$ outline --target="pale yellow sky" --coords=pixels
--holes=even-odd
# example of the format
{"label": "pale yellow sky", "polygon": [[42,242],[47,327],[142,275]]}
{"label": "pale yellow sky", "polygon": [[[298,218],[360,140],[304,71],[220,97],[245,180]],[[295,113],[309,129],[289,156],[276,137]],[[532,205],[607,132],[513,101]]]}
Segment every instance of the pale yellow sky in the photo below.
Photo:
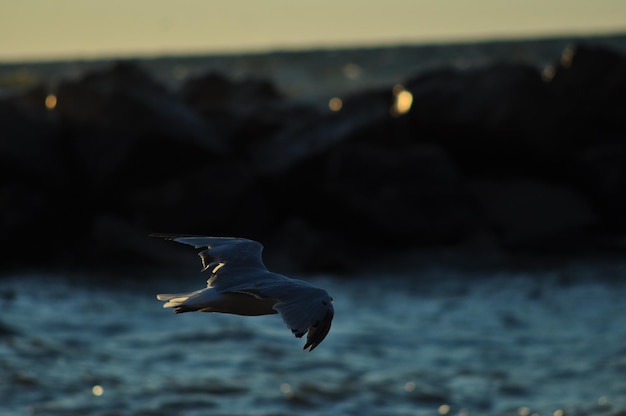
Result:
{"label": "pale yellow sky", "polygon": [[626,0],[429,0],[321,0],[311,1],[289,0],[175,0],[0,0],[0,61],[32,59],[89,58],[102,57],[248,51],[405,43],[411,43],[578,34],[597,34],[626,32]]}

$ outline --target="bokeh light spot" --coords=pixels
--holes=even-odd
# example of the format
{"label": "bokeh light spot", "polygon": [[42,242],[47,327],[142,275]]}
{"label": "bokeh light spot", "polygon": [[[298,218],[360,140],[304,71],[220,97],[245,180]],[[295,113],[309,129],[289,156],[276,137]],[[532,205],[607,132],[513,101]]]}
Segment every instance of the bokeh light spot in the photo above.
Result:
{"label": "bokeh light spot", "polygon": [[561,65],[565,68],[569,68],[572,64],[573,59],[576,52],[575,48],[576,47],[572,45],[568,45],[563,51],[561,55],[560,62]]}
{"label": "bokeh light spot", "polygon": [[331,111],[332,111],[336,112],[341,110],[343,105],[343,103],[341,99],[337,97],[332,97],[329,101],[328,105]]}
{"label": "bokeh light spot", "polygon": [[288,399],[292,398],[294,393],[289,383],[282,383],[280,387],[280,389],[284,396]]}
{"label": "bokeh light spot", "polygon": [[44,102],[45,106],[48,110],[52,110],[56,107],[57,103],[57,99],[56,95],[52,94],[48,94],[50,95],[47,95]]}
{"label": "bokeh light spot", "polygon": [[542,79],[546,82],[552,81],[556,73],[555,68],[552,65],[546,66],[542,72]]}
{"label": "bokeh light spot", "polygon": [[342,68],[344,75],[349,79],[356,79],[360,77],[362,73],[362,70],[360,66],[356,64],[352,63],[348,63]]}
{"label": "bokeh light spot", "polygon": [[390,111],[393,116],[398,116],[402,115],[406,113],[410,110],[413,101],[413,97],[411,93],[405,89],[403,85],[398,84],[394,86],[392,91],[394,98],[394,102],[392,107]]}
{"label": "bokeh light spot", "polygon": [[95,396],[102,396],[102,395],[104,391],[102,386],[98,385],[94,385],[92,388],[92,394]]}

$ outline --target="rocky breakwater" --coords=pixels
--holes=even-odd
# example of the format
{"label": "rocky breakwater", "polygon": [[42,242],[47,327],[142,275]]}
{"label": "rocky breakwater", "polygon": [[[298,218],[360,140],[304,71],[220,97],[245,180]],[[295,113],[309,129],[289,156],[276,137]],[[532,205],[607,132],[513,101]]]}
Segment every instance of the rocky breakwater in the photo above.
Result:
{"label": "rocky breakwater", "polygon": [[456,248],[570,254],[626,250],[626,56],[598,47],[574,45],[547,70],[525,65],[506,63],[464,70],[441,68],[401,81],[402,87],[367,90],[342,99],[340,111],[320,110],[284,96],[266,80],[236,81],[215,72],[188,79],[179,90],[167,89],[134,63],[118,63],[51,87],[42,85],[0,99],[0,167],[0,242],[2,266],[111,266],[152,261],[164,252],[161,243],[146,236],[152,232],[247,236],[261,240],[303,269],[349,268],[352,262],[417,248]]}

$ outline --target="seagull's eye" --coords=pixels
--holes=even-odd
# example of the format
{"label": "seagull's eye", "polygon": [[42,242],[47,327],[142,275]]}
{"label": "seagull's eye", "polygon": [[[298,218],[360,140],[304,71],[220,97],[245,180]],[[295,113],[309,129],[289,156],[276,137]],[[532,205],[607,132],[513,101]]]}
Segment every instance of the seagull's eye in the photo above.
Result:
{"label": "seagull's eye", "polygon": [[334,302],[334,298],[332,297],[330,298],[331,302]]}

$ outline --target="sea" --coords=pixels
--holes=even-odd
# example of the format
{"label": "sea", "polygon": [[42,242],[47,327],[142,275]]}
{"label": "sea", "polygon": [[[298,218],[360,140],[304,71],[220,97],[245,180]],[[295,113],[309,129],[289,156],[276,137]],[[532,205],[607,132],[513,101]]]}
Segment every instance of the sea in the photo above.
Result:
{"label": "sea", "polygon": [[[179,271],[129,270],[0,270],[0,416],[27,415],[163,415],[172,416],[227,415],[480,416],[622,416],[626,414],[626,260],[603,257],[531,261],[505,256],[496,262],[467,262],[455,256],[420,255],[339,274],[291,274],[327,290],[334,298],[335,316],[329,336],[312,352],[301,351],[305,340],[295,338],[277,315],[253,317],[200,313],[175,315],[154,297],[158,293],[191,291],[205,286],[206,275],[186,268]],[[626,52],[626,34],[591,38],[577,37],[299,51],[284,51],[235,55],[145,57],[132,59],[173,90],[191,77],[213,71],[238,79],[268,79],[290,99],[323,108],[331,97],[392,86],[424,72],[444,67],[470,68],[502,61],[528,63],[542,69],[557,64],[562,51],[576,41],[597,44]],[[116,58],[85,61],[0,63],[0,96],[7,96],[39,84],[49,86],[107,66]],[[192,253],[189,262],[198,262]]]}
{"label": "sea", "polygon": [[329,336],[312,352],[302,351],[304,339],[295,339],[278,315],[251,317],[202,313],[174,314],[155,298],[155,293],[188,291],[203,287],[206,276],[196,272],[161,274],[113,272],[91,276],[87,273],[16,273],[3,276],[0,286],[0,415],[180,415],[343,415],[366,416],[508,415],[512,416],[623,415],[626,407],[626,261],[567,261],[538,264],[466,269],[450,261],[364,271],[345,276],[320,274],[295,276],[325,289],[334,297],[335,316]]}

